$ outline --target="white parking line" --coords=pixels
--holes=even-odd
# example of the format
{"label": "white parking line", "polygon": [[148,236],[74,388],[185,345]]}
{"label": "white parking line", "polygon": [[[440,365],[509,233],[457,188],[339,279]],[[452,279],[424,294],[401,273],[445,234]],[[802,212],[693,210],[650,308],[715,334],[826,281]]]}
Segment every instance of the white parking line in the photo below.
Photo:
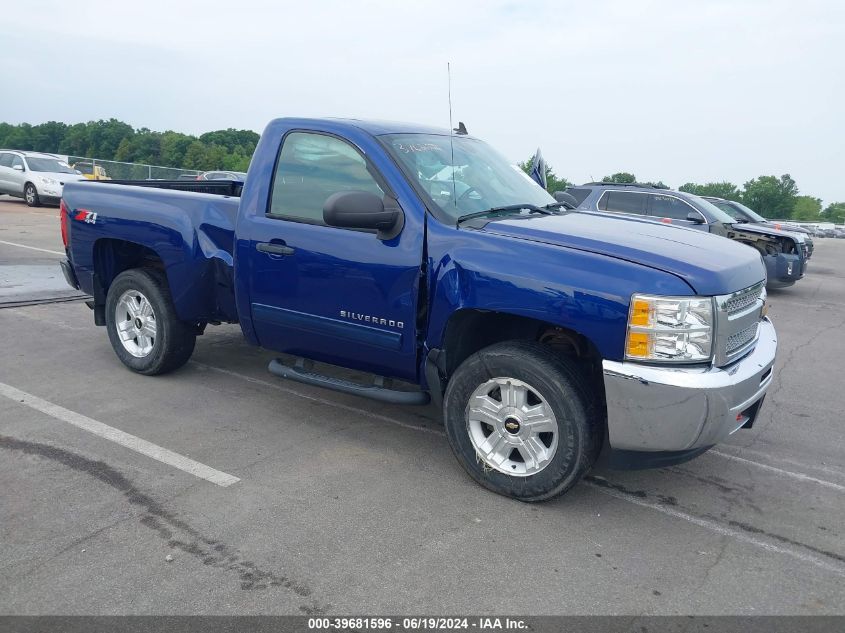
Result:
{"label": "white parking line", "polygon": [[[746,447],[723,445],[719,449],[710,451],[711,454],[722,455],[727,454],[732,456],[748,458],[743,456],[751,455],[778,462],[809,471],[816,471],[831,475],[835,477],[845,478],[845,470],[821,463],[810,464],[781,456],[776,457],[762,451]],[[748,460],[755,464],[760,463],[752,460]]]}
{"label": "white parking line", "polygon": [[785,555],[841,576],[845,576],[845,567],[825,560],[813,555],[802,552],[796,549],[775,544],[739,530],[659,504],[650,502],[626,493],[608,488],[590,481],[583,481],[581,485],[586,485],[606,495],[646,508],[656,511],[676,519],[682,520],[711,531],[760,548],[766,551]]}
{"label": "white parking line", "polygon": [[4,383],[0,382],[0,395],[36,410],[130,449],[222,487],[226,487],[238,482],[239,478],[215,469],[177,453],[75,412],[23,391]]}
{"label": "white parking line", "polygon": [[65,255],[65,253],[26,245],[3,240],[0,240],[0,244],[8,245],[26,249],[48,253],[63,256]]}
{"label": "white parking line", "polygon": [[845,486],[832,482],[807,475],[802,473],[786,470],[769,465],[719,451],[711,450],[710,453],[723,458],[736,461],[743,463],[799,480],[813,483],[836,490],[840,492],[845,492]]}

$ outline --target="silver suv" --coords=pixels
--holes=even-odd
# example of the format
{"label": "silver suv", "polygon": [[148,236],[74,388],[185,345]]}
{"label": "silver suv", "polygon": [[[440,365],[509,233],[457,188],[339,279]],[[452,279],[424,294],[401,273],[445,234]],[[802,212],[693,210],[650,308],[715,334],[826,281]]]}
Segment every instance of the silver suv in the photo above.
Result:
{"label": "silver suv", "polygon": [[29,206],[38,206],[46,202],[58,203],[61,198],[64,184],[69,181],[84,180],[83,174],[69,166],[66,162],[56,155],[35,152],[8,150],[0,150],[0,194],[6,194],[24,199]]}

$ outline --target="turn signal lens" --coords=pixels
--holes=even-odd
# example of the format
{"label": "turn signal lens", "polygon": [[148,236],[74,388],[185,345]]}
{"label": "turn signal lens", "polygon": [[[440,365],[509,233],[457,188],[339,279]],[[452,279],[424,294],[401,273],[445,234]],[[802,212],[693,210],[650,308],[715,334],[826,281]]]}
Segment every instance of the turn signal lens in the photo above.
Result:
{"label": "turn signal lens", "polygon": [[651,309],[651,305],[648,301],[642,300],[634,300],[632,303],[630,318],[630,325],[645,326],[650,325]]}
{"label": "turn signal lens", "polygon": [[637,358],[647,358],[649,355],[649,336],[647,333],[637,332],[630,332],[628,336],[627,345],[627,356]]}

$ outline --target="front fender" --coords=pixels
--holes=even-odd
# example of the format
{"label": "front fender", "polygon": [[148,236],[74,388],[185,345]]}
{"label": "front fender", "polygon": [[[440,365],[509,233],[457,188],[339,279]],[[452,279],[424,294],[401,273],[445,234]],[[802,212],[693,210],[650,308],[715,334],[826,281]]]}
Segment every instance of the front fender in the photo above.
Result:
{"label": "front fender", "polygon": [[692,288],[677,276],[646,266],[604,255],[536,242],[468,230],[451,231],[442,226],[431,228],[429,236],[429,259],[431,308],[427,337],[428,347],[433,348],[442,346],[448,320],[456,311],[466,309],[486,310],[534,319],[570,329],[587,338],[605,359],[622,360],[630,298],[634,292],[682,296],[694,294]]}

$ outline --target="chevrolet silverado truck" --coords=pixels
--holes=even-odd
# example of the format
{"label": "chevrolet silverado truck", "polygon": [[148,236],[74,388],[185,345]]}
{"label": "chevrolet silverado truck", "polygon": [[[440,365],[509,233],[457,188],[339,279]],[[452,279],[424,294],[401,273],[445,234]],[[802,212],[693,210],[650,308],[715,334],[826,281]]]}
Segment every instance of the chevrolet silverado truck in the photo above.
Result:
{"label": "chevrolet silverado truck", "polygon": [[[659,467],[695,457],[755,420],[771,381],[777,344],[775,330],[766,315],[765,269],[758,251],[720,237],[643,220],[570,212],[482,141],[465,134],[405,124],[289,118],[272,121],[261,136],[245,182],[206,182],[207,190],[181,191],[177,182],[126,183],[114,181],[68,183],[59,214],[68,259],[62,264],[69,284],[91,294],[94,322],[105,327],[116,355],[130,370],[151,376],[179,368],[190,358],[197,338],[209,324],[238,323],[249,343],[285,354],[268,368],[279,377],[394,403],[423,404],[432,401],[441,412],[448,441],[460,464],[475,481],[495,492],[525,501],[545,500],[569,490],[601,457],[612,467]],[[371,383],[341,379],[325,363],[372,375]]]}
{"label": "chevrolet silverado truck", "polygon": [[646,184],[594,182],[566,189],[579,203],[578,209],[640,217],[663,223],[710,232],[750,246],[760,252],[767,270],[767,289],[784,288],[792,285],[804,275],[808,257],[808,252],[804,236],[774,227],[738,222],[734,217],[704,198],[691,194]]}

